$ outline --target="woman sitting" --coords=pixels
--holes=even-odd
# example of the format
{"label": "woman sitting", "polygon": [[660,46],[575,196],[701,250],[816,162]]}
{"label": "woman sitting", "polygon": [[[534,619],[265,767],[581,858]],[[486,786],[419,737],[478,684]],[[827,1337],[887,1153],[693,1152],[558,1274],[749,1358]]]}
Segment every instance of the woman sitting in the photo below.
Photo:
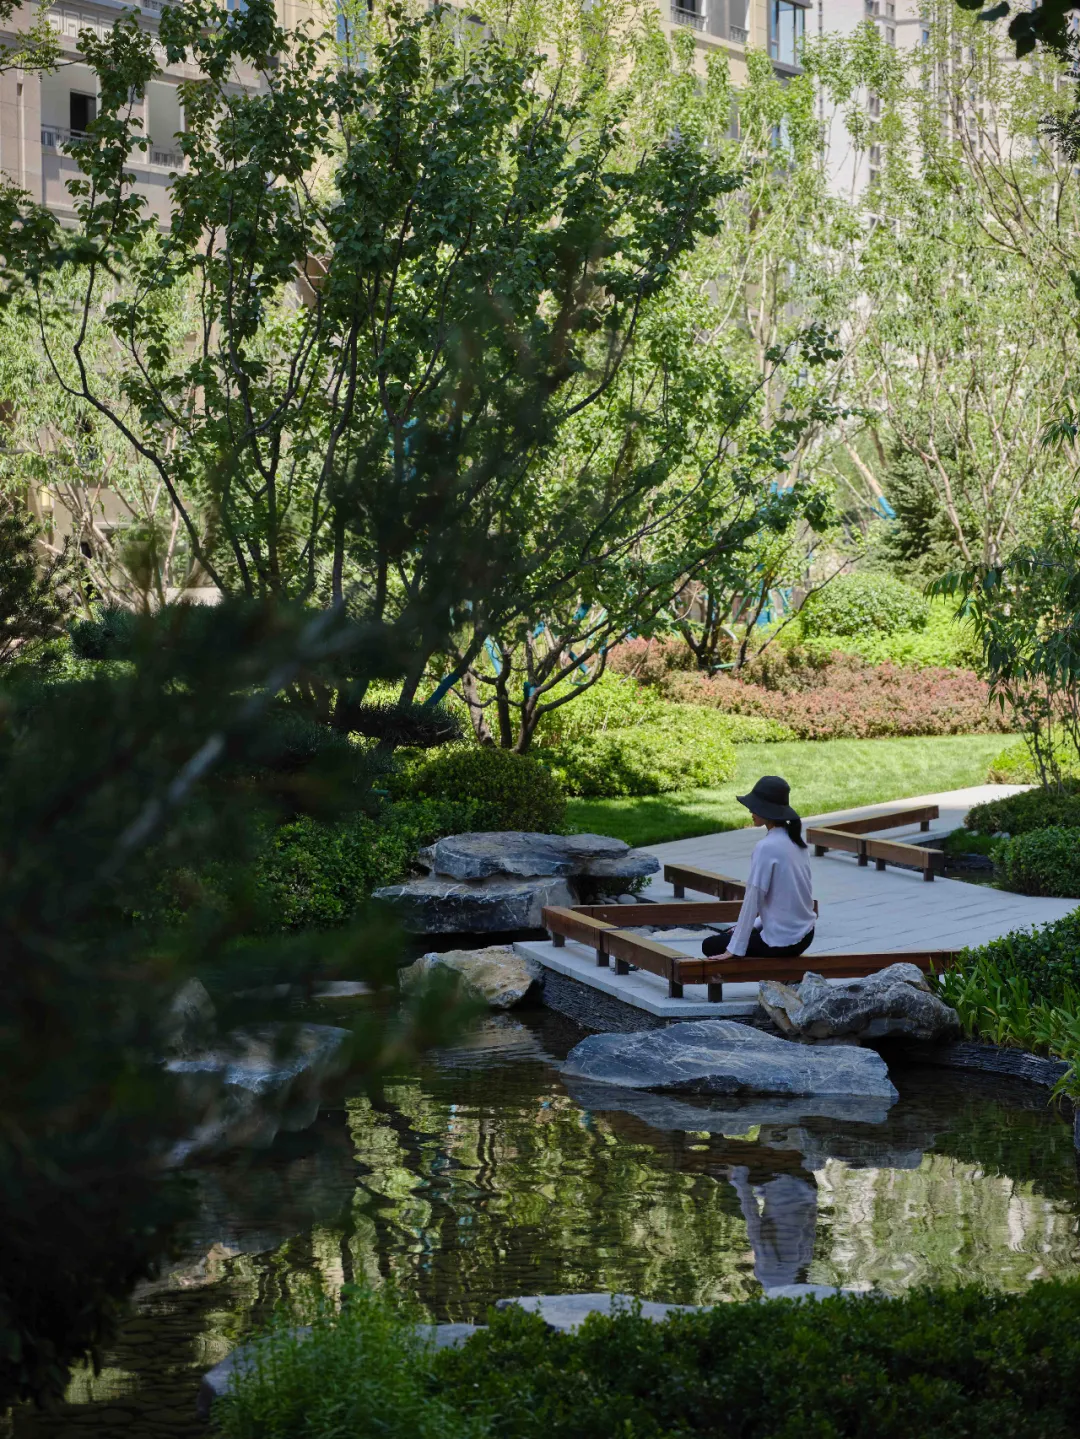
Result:
{"label": "woman sitting", "polygon": [[815,919],[813,904],[811,871],[799,815],[789,804],[790,787],[781,777],[767,776],[759,779],[750,793],[736,798],[751,811],[753,825],[766,827],[768,833],[754,848],[743,902],[737,924],[704,940],[702,948],[703,955],[725,960],[747,956],[785,958],[800,956],[813,942]]}

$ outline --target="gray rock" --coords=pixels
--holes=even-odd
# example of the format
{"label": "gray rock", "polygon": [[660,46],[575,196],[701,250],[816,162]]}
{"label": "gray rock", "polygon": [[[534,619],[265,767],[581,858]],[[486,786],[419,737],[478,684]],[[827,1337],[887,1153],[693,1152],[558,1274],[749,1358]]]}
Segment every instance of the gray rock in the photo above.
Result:
{"label": "gray rock", "polygon": [[[229,1393],[236,1376],[252,1366],[255,1361],[261,1341],[255,1340],[250,1343],[238,1346],[220,1363],[203,1375],[196,1401],[196,1416],[205,1421],[209,1420],[214,1401]],[[487,1327],[464,1323],[449,1323],[435,1326],[419,1326],[419,1335],[437,1350],[459,1346],[473,1335]],[[289,1331],[293,1337],[302,1339],[311,1333],[310,1327],[304,1326]]]}
{"label": "gray rock", "polygon": [[892,1101],[897,1097],[883,1060],[872,1050],[843,1045],[817,1047],[799,1045],[732,1021],[706,1020],[681,1023],[641,1032],[592,1034],[571,1050],[563,1070],[568,1077],[595,1080],[634,1089],[722,1095],[784,1094],[793,1095],[853,1095]]}
{"label": "gray rock", "polygon": [[[483,833],[470,833],[446,837],[420,852],[418,857],[434,874],[462,880],[481,879],[497,875],[525,877],[568,876],[593,873],[619,875],[625,873],[619,868],[594,870],[593,864],[615,864],[631,853],[626,842],[608,836],[583,834],[565,836],[518,831]],[[660,865],[652,856],[645,856],[651,863],[648,868],[637,867],[624,871],[629,876],[655,873]]]}
{"label": "gray rock", "polygon": [[173,998],[167,1010],[162,1030],[163,1047],[171,1055],[184,1056],[206,1047],[212,1040],[216,1025],[216,1011],[208,991],[198,979],[192,978],[184,983]]}
{"label": "gray rock", "polygon": [[589,1314],[597,1313],[609,1316],[628,1310],[640,1302],[641,1317],[659,1322],[665,1320],[673,1313],[694,1311],[701,1306],[663,1304],[650,1301],[638,1301],[632,1296],[619,1293],[590,1293],[585,1294],[522,1296],[500,1300],[495,1307],[501,1310],[517,1305],[528,1312],[539,1314],[550,1328],[566,1332],[577,1330]]}
{"label": "gray rock", "polygon": [[762,981],[759,987],[760,1003],[783,1034],[810,1039],[905,1037],[929,1041],[953,1037],[960,1031],[957,1013],[930,991],[922,972],[912,964],[898,963],[867,977],[838,984],[830,983],[814,972],[807,972],[800,985],[790,986],[774,981]]}
{"label": "gray rock", "polygon": [[579,875],[596,878],[636,879],[651,876],[660,870],[660,862],[654,856],[642,850],[630,850],[623,856],[616,858],[599,858],[588,862],[587,867],[577,872]]}
{"label": "gray rock", "polygon": [[538,962],[518,954],[512,949],[500,946],[491,946],[477,950],[453,950],[442,953],[428,953],[401,971],[399,977],[400,983],[406,988],[416,983],[437,968],[452,969],[460,975],[466,988],[496,1009],[509,1009],[537,990],[542,982],[543,968]]}
{"label": "gray rock", "polygon": [[308,1127],[317,1115],[324,1083],[345,1069],[350,1031],[332,1026],[308,1024],[300,1025],[267,1025],[257,1030],[233,1032],[218,1048],[166,1061],[165,1068],[177,1078],[189,1107],[202,1116],[191,1136],[175,1145],[169,1160],[180,1165],[194,1155],[236,1146],[267,1147],[279,1131],[295,1131]]}
{"label": "gray rock", "polygon": [[428,876],[375,890],[373,898],[394,904],[405,928],[412,933],[503,932],[526,928],[541,928],[542,910],[545,906],[567,906],[576,902],[566,880],[555,876],[531,878],[496,876],[476,881],[464,881]]}

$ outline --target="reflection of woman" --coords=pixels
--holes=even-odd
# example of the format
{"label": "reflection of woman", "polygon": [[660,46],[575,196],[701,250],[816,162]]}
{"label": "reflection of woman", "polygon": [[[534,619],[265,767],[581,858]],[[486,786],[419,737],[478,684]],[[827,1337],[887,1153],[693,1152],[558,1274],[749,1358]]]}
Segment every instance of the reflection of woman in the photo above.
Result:
{"label": "reflection of woman", "polygon": [[806,845],[802,838],[800,817],[789,804],[790,786],[780,777],[766,776],[758,780],[750,794],[736,798],[750,810],[754,826],[764,825],[769,833],[755,846],[739,920],[734,928],[720,931],[703,942],[703,954],[723,960],[742,956],[787,958],[801,955],[813,941],[815,918],[813,906],[811,872]]}
{"label": "reflection of woman", "polygon": [[730,1180],[739,1198],[755,1263],[755,1275],[765,1289],[796,1284],[812,1260],[817,1220],[817,1187],[807,1179],[792,1175],[779,1175],[758,1186],[750,1185],[748,1168],[736,1166],[730,1170]]}

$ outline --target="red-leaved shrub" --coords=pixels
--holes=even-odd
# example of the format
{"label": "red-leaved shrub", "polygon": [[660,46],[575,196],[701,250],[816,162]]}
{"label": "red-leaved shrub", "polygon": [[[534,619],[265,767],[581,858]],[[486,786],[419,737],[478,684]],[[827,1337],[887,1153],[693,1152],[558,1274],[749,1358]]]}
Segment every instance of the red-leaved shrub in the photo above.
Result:
{"label": "red-leaved shrub", "polygon": [[946,668],[909,669],[890,664],[872,666],[854,656],[837,654],[824,663],[810,663],[795,652],[769,659],[768,655],[742,671],[743,679],[723,673],[710,677],[698,673],[668,672],[660,683],[667,697],[679,703],[708,705],[727,713],[764,716],[786,724],[802,739],[867,738],[890,736],[916,736],[1009,731],[1016,726],[1011,716],[988,703],[987,685],[969,670]]}

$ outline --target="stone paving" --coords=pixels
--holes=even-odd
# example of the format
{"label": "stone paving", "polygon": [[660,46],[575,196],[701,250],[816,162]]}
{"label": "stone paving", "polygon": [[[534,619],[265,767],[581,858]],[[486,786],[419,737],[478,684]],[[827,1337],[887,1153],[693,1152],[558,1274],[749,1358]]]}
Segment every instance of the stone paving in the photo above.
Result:
{"label": "stone paving", "polygon": [[[807,969],[813,969],[813,953],[897,952],[907,950],[952,949],[983,943],[1008,932],[1061,918],[1077,907],[1077,901],[1029,897],[939,876],[929,885],[918,872],[889,867],[883,872],[858,865],[854,855],[833,851],[811,861],[820,914],[814,943],[805,956]],[[662,1018],[736,1015],[756,1006],[757,984],[724,985],[724,1005],[708,1004],[704,986],[686,985],[683,1000],[668,999],[664,980],[640,971],[622,978],[595,966],[592,951],[568,941],[562,950],[543,942],[519,944],[518,948],[548,966]],[[908,840],[938,838],[961,826],[966,812],[976,803],[1016,792],[1015,786],[985,785],[946,793],[905,797],[890,802],[804,818],[804,825],[828,823],[880,813],[894,808],[938,804],[941,816],[926,836],[916,826],[875,832],[875,837]],[[645,847],[663,863],[681,862],[746,880],[752,851],[764,831],[747,828]],[[672,887],[658,876],[645,893],[652,900],[672,899]],[[664,941],[690,955],[701,952],[698,939]]]}

